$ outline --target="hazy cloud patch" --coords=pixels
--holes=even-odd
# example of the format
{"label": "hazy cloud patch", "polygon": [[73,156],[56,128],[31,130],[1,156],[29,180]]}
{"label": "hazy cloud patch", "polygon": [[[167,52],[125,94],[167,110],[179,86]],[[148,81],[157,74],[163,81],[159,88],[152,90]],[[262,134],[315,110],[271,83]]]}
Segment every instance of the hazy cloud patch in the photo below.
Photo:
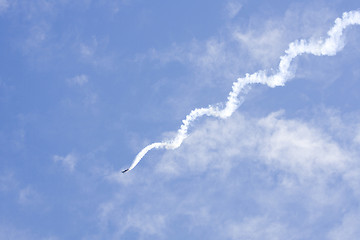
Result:
{"label": "hazy cloud patch", "polygon": [[[235,164],[248,158],[261,159],[264,163],[304,176],[309,176],[314,174],[318,171],[341,172],[350,161],[352,154],[335,142],[330,135],[310,123],[307,123],[300,120],[291,120],[283,118],[281,112],[275,112],[263,118],[257,119],[250,119],[239,114],[228,120],[207,120],[205,124],[194,131],[185,142],[185,146],[179,150],[173,150],[165,153],[163,159],[158,165],[157,169],[161,172],[165,172],[169,171],[169,175],[175,172],[190,171],[206,171],[209,169],[221,169],[225,170]],[[230,160],[235,157],[239,160],[234,161]],[[196,149],[192,148],[196,145]]]}
{"label": "hazy cloud patch", "polygon": [[9,6],[9,4],[7,0],[0,0],[0,14],[4,13],[8,8]]}
{"label": "hazy cloud patch", "polygon": [[[345,147],[332,136],[346,125],[350,129],[354,125],[347,122],[335,112],[324,110],[326,114],[320,113],[312,119],[288,118],[284,111],[275,112],[263,117],[251,117],[245,114],[236,113],[230,118],[225,120],[207,119],[195,128],[180,148],[156,155],[144,162],[143,168],[139,168],[130,174],[115,173],[111,179],[121,184],[126,194],[119,192],[109,201],[101,205],[99,219],[103,225],[120,224],[126,227],[116,236],[120,236],[134,229],[138,229],[145,237],[164,232],[168,236],[167,226],[175,225],[179,218],[186,222],[189,227],[183,230],[188,233],[211,237],[215,239],[327,239],[335,239],[344,231],[349,230],[349,236],[356,236],[356,215],[347,216],[347,209],[352,209],[360,198],[359,185],[360,168],[359,155],[356,148]],[[328,127],[331,121],[331,116],[339,118],[338,123]],[[146,220],[162,227],[148,226],[141,220]],[[347,141],[354,141],[354,136],[346,134]],[[129,204],[128,210],[121,207],[125,204]],[[162,155],[161,160],[157,163],[157,158]]]}
{"label": "hazy cloud patch", "polygon": [[242,7],[242,4],[238,1],[229,1],[227,4],[225,9],[226,9],[227,14],[229,18],[234,18],[240,11]]}
{"label": "hazy cloud patch", "polygon": [[70,85],[75,85],[82,86],[86,84],[87,82],[88,84],[88,76],[84,74],[80,74],[82,75],[78,75],[72,78],[67,79],[67,83]]}
{"label": "hazy cloud patch", "polygon": [[63,157],[64,156],[55,155],[53,156],[53,160],[54,162],[58,162],[62,164],[65,168],[71,172],[73,172],[75,169],[76,164],[78,160],[78,158],[73,154],[71,153],[67,155]]}
{"label": "hazy cloud patch", "polygon": [[285,239],[301,239],[292,235],[291,231],[288,230],[288,226],[286,224],[277,222],[276,220],[270,220],[265,217],[261,216],[259,217],[249,218],[245,218],[243,222],[239,223],[232,223],[227,226],[227,230],[225,231],[231,239],[241,240],[245,240],[250,239],[255,240],[270,239],[268,240]]}
{"label": "hazy cloud patch", "polygon": [[349,212],[342,218],[341,223],[330,232],[328,236],[330,240],[338,240],[336,239],[348,240],[357,239],[360,235],[360,228],[359,230],[360,222],[360,213],[358,209],[357,211],[353,211]]}
{"label": "hazy cloud patch", "polygon": [[39,203],[40,199],[40,195],[30,186],[28,186],[19,190],[18,202],[23,205],[27,205]]}

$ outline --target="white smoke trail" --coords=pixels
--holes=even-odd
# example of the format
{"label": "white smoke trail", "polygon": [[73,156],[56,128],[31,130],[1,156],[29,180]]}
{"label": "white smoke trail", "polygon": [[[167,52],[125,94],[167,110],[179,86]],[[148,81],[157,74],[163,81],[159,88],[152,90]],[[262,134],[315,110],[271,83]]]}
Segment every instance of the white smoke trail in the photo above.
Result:
{"label": "white smoke trail", "polygon": [[301,39],[290,43],[288,48],[283,56],[280,57],[280,62],[276,73],[268,76],[266,71],[261,70],[252,74],[246,74],[244,78],[239,78],[233,83],[232,90],[229,94],[225,107],[226,108],[221,109],[217,106],[210,105],[206,108],[197,108],[191,111],[182,122],[182,124],[174,139],[167,141],[153,143],[145,147],[138,153],[130,167],[123,172],[131,170],[135,167],[146,154],[150,150],[156,148],[175,149],[179,147],[187,136],[187,134],[189,127],[194,120],[205,115],[224,119],[230,117],[240,105],[239,95],[247,85],[256,83],[266,85],[272,88],[279,86],[284,86],[286,82],[294,76],[294,73],[289,70],[292,60],[296,57],[305,53],[320,56],[326,55],[331,56],[336,55],[337,52],[343,49],[344,43],[341,37],[345,28],[351,25],[360,24],[360,11],[351,11],[349,12],[344,12],[341,18],[337,18],[333,27],[327,32],[328,36],[325,40],[321,39],[316,41],[312,40],[309,41]]}

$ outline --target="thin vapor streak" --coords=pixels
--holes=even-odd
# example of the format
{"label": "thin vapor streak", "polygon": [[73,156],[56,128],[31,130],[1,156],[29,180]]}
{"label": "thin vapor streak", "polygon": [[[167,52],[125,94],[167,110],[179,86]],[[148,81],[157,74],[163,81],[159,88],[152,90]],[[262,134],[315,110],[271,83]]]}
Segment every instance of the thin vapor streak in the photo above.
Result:
{"label": "thin vapor streak", "polygon": [[246,74],[244,78],[239,78],[232,84],[232,90],[228,96],[225,108],[220,109],[218,105],[210,105],[206,108],[196,108],[190,112],[182,122],[182,124],[178,130],[176,136],[171,140],[152,143],[141,150],[136,156],[133,162],[129,168],[123,172],[132,170],[150,150],[163,148],[168,149],[175,149],[179,147],[187,136],[188,130],[192,122],[205,115],[224,119],[230,117],[236,110],[240,106],[241,102],[239,98],[239,94],[244,91],[245,87],[251,84],[261,84],[266,85],[272,88],[280,86],[284,86],[287,81],[294,77],[294,73],[290,69],[291,62],[296,57],[303,54],[312,54],[318,56],[333,56],[345,46],[342,38],[343,30],[351,25],[360,24],[360,11],[352,11],[348,12],[344,12],[341,18],[337,18],[333,27],[327,32],[329,38],[316,40],[307,40],[301,39],[290,43],[288,48],[283,56],[280,57],[280,62],[277,71],[269,76],[267,71],[261,70],[252,74]]}

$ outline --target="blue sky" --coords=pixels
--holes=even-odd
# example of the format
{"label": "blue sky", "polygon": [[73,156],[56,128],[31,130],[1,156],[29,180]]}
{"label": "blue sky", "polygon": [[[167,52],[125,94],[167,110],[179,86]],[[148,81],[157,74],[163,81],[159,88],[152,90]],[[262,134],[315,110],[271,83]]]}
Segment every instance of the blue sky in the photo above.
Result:
{"label": "blue sky", "polygon": [[39,239],[43,240],[84,239],[354,239],[360,238],[360,113],[359,109],[360,75],[360,26],[350,26],[344,30],[341,41],[344,45],[335,56],[317,56],[304,54],[293,59],[290,69],[295,75],[282,87],[271,88],[255,83],[247,93],[239,94],[245,100],[229,118],[201,117],[192,123],[187,137],[179,148],[173,150],[155,149],[148,152],[136,168],[124,175],[120,171],[127,168],[141,149],[151,143],[173,138],[182,121],[193,109],[219,103],[223,108],[234,81],[259,70],[274,71],[290,43],[298,39],[318,40],[326,38],[335,21],[344,12],[360,9],[358,1],[234,1],[177,1],[154,0],[92,1],[0,0],[0,239]]}

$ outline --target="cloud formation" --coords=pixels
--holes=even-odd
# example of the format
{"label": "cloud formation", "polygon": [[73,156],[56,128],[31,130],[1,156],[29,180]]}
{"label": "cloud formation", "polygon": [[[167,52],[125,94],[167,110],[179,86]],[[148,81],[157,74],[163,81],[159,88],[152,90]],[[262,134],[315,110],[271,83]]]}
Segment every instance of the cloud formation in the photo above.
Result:
{"label": "cloud formation", "polygon": [[233,18],[238,14],[242,7],[242,4],[236,1],[232,1],[228,2],[228,3],[226,7],[227,15],[231,18]]}
{"label": "cloud formation", "polygon": [[88,82],[88,78],[87,75],[83,74],[81,74],[69,79],[67,79],[68,84],[71,85],[76,85],[80,86],[84,85]]}
{"label": "cloud formation", "polygon": [[26,205],[38,203],[40,200],[40,196],[32,187],[28,186],[26,188],[20,189],[19,193],[18,202],[23,205]]}
{"label": "cloud formation", "polygon": [[[284,117],[282,111],[272,113],[265,117],[259,119],[247,117],[237,114],[226,120],[208,120],[200,127],[195,130],[188,138],[181,151],[170,151],[165,153],[163,158],[157,166],[159,172],[175,176],[190,171],[198,172],[213,171],[228,172],[238,164],[241,164],[239,159],[256,159],[269,166],[275,166],[283,171],[288,172],[302,178],[307,178],[316,177],[318,172],[327,173],[336,172],[340,173],[346,170],[346,166],[351,165],[354,153],[356,156],[356,151],[342,148],[329,134],[323,129],[302,121],[294,119],[290,121]],[[354,136],[347,136],[347,141],[354,142]],[[320,119],[323,123],[327,121]]]}
{"label": "cloud formation", "polygon": [[[119,193],[111,201],[111,210],[106,209],[102,217],[122,228],[123,234],[131,232],[137,225],[135,220],[140,213],[156,226],[156,220],[159,215],[166,220],[163,228],[144,228],[148,231],[137,229],[150,237],[155,233],[149,229],[157,229],[156,236],[165,235],[168,239],[173,236],[171,230],[178,221],[187,223],[182,236],[204,236],[208,239],[337,239],[341,236],[345,239],[355,239],[359,234],[356,227],[358,223],[359,211],[357,204],[359,198],[360,166],[358,161],[360,154],[357,146],[343,145],[343,141],[350,143],[355,141],[356,134],[346,134],[358,123],[357,119],[346,120],[330,110],[325,110],[311,119],[287,118],[283,111],[274,112],[265,117],[257,118],[236,113],[227,119],[207,119],[193,131],[180,148],[173,151],[166,151],[161,160],[155,165],[156,175],[152,169],[142,168],[128,176],[137,180],[130,183],[120,182],[126,190],[126,194]],[[339,130],[345,133],[342,140],[337,139],[336,134]],[[127,210],[121,207],[129,203]],[[338,123],[333,123],[334,118],[338,118]],[[128,179],[118,175],[118,179]]]}
{"label": "cloud formation", "polygon": [[61,164],[71,172],[73,172],[75,168],[76,164],[78,160],[76,156],[72,154],[69,154],[64,157],[58,155],[54,155],[53,157],[53,161],[63,163]]}
{"label": "cloud formation", "polygon": [[314,39],[306,40],[302,39],[290,43],[288,48],[285,52],[285,55],[281,56],[279,65],[277,71],[267,71],[261,70],[252,74],[247,74],[242,78],[238,78],[236,82],[233,83],[232,90],[229,94],[225,107],[221,109],[218,105],[210,105],[206,108],[197,108],[191,111],[182,122],[183,122],[174,139],[161,142],[157,142],[150,144],[144,148],[138,153],[130,167],[125,171],[132,170],[151,149],[157,149],[161,148],[170,149],[177,149],[188,135],[188,130],[193,121],[202,116],[211,116],[224,119],[230,117],[242,103],[243,99],[238,97],[241,93],[245,93],[249,89],[249,85],[256,84],[266,85],[272,88],[285,85],[288,80],[294,77],[294,73],[290,66],[294,58],[303,54],[311,54],[317,56],[333,56],[345,46],[342,38],[343,30],[349,26],[360,24],[360,11],[352,11],[343,13],[342,18],[337,18],[333,27],[328,32],[328,37],[325,39]]}

